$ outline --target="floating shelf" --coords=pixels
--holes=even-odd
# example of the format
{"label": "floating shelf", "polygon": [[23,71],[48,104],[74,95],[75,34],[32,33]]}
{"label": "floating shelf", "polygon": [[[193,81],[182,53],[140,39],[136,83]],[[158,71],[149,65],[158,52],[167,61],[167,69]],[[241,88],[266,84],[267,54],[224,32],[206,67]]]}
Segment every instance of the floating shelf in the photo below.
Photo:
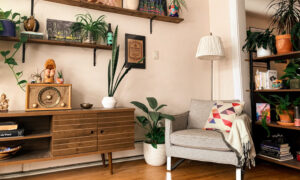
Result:
{"label": "floating shelf", "polygon": [[253,62],[257,61],[262,62],[270,61],[285,60],[289,59],[298,58],[300,57],[300,51],[294,51],[294,52],[283,54],[278,55],[264,56],[266,57],[253,58]]}
{"label": "floating shelf", "polygon": [[14,141],[19,140],[37,139],[41,138],[45,138],[52,137],[49,131],[44,131],[46,132],[32,132],[31,134],[23,136],[10,137],[6,137],[0,138],[0,142]]}
{"label": "floating shelf", "polygon": [[183,21],[185,19],[180,18],[165,16],[157,15],[143,12],[135,10],[132,10],[124,8],[110,6],[101,4],[91,3],[86,1],[78,0],[45,0],[47,1],[68,5],[74,6],[91,9],[114,13],[119,14],[131,16],[153,20],[168,22],[173,23],[179,23]]}
{"label": "floating shelf", "polygon": [[300,170],[300,162],[295,159],[286,161],[277,161],[273,159],[262,156],[258,154],[256,157],[260,159],[264,160],[277,164],[292,168]]}
{"label": "floating shelf", "polygon": [[[254,90],[255,93],[268,93],[268,92],[272,93],[276,93],[279,92],[277,93],[284,92],[300,92],[300,89],[271,89],[267,90],[268,89],[264,90]],[[250,90],[245,90],[248,92],[250,92]]]}
{"label": "floating shelf", "polygon": [[[272,123],[267,123],[267,126],[277,128],[285,129],[298,130],[300,131],[300,127],[292,126],[284,126],[280,125],[275,122],[270,122]],[[255,122],[255,124],[259,125],[263,125],[262,124],[261,122]]]}

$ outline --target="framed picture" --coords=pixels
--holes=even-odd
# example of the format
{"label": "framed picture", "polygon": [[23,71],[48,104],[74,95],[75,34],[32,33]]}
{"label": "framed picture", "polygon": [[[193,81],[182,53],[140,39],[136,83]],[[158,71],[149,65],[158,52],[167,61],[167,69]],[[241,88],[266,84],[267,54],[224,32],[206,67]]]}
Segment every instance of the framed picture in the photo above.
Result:
{"label": "framed picture", "polygon": [[257,121],[262,121],[263,118],[266,118],[266,122],[269,123],[271,122],[271,111],[270,104],[264,103],[256,103],[256,111]]}
{"label": "framed picture", "polygon": [[98,2],[102,3],[102,4],[111,6],[118,7],[122,8],[123,6],[123,0],[98,0]]}
{"label": "framed picture", "polygon": [[46,27],[48,36],[48,40],[66,41],[75,42],[81,42],[81,32],[77,32],[74,34],[72,34],[71,26],[75,23],[74,22],[58,20],[51,19],[47,19],[47,23]]}
{"label": "framed picture", "polygon": [[[146,65],[146,60],[145,41],[146,40],[145,36],[134,35],[130,34],[125,34],[125,55],[126,67],[131,67],[136,68],[145,69]],[[142,59],[143,59],[141,62],[139,61]]]}

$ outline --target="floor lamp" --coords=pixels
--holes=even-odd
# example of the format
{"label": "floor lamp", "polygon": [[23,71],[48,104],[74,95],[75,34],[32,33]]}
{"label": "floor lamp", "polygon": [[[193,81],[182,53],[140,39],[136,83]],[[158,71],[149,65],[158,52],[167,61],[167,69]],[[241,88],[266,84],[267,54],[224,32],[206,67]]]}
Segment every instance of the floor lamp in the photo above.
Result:
{"label": "floor lamp", "polygon": [[207,60],[211,61],[211,100],[213,100],[213,95],[214,79],[213,74],[214,76],[214,65],[213,61],[223,59],[221,58],[225,57],[224,50],[221,38],[217,36],[213,36],[211,33],[209,36],[205,36],[201,38],[200,43],[199,43],[197,52],[196,57],[197,58],[201,60]]}

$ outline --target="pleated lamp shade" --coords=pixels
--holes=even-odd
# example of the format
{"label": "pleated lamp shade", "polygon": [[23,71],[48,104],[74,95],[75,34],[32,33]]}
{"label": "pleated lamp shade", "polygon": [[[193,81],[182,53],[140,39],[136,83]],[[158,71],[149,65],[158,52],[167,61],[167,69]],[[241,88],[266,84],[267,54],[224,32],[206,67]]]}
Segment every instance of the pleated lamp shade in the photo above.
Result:
{"label": "pleated lamp shade", "polygon": [[198,46],[197,55],[196,53],[196,58],[203,60],[219,60],[223,58],[225,56],[224,51],[223,45],[220,37],[211,35],[203,37],[202,37]]}

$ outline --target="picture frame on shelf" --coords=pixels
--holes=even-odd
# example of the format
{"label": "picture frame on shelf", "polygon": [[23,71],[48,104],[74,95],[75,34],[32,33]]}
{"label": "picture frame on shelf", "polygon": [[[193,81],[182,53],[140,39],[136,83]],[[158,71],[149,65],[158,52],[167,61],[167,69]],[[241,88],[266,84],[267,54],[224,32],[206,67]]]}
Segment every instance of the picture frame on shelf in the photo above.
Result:
{"label": "picture frame on shelf", "polygon": [[[146,37],[144,36],[129,34],[125,34],[125,57],[126,67],[129,67],[141,69],[145,69],[146,67]],[[140,60],[143,59],[142,61]]]}
{"label": "picture frame on shelf", "polygon": [[[265,119],[266,117],[266,122],[269,123],[271,122],[271,108],[270,104],[266,103],[256,103],[256,115],[257,121],[262,121],[264,115],[266,116]],[[264,114],[265,113],[267,114]]]}
{"label": "picture frame on shelf", "polygon": [[65,21],[52,19],[47,19],[46,28],[47,33],[48,37],[48,40],[64,41],[75,42],[81,42],[81,32],[76,32],[74,36],[74,34],[72,34],[72,30],[71,28],[74,23],[74,22],[69,21]]}

